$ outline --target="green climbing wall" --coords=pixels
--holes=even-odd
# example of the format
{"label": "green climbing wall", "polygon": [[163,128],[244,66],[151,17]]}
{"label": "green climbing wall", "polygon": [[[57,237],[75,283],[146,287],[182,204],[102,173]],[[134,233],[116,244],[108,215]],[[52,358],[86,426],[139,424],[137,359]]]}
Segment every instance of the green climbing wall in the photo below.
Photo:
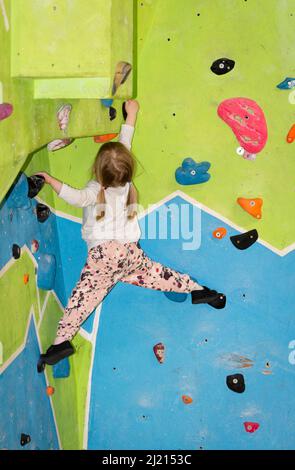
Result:
{"label": "green climbing wall", "polygon": [[[118,130],[118,122],[110,123],[108,114],[99,102],[99,98],[108,97],[111,93],[111,86],[117,62],[123,60],[133,63],[134,50],[133,45],[133,2],[128,0],[93,0],[88,3],[81,16],[81,3],[61,0],[41,2],[37,0],[25,2],[18,0],[3,0],[3,6],[0,31],[1,54],[0,61],[0,80],[3,90],[3,101],[14,105],[14,114],[0,124],[0,140],[2,148],[0,159],[0,200],[2,200],[17,174],[24,164],[29,154],[55,139],[65,137],[64,133],[59,130],[56,118],[56,112],[65,100],[51,99],[51,86],[48,77],[52,79],[53,89],[55,79],[69,79],[73,91],[68,102],[73,105],[72,117],[67,136],[72,137],[79,137]],[[118,92],[116,98],[130,97],[133,89],[132,75]],[[86,77],[94,79],[97,74],[98,78],[97,91],[97,99],[89,99],[89,84]],[[40,84],[40,77],[46,81],[42,99],[34,100],[34,88]],[[71,79],[80,78],[74,86]],[[102,36],[107,33],[107,40],[102,42]],[[55,64],[50,60],[53,56],[57,59]],[[81,18],[81,28],[77,27]],[[93,49],[88,48],[91,42]],[[102,97],[99,92],[104,92]]]}
{"label": "green climbing wall", "polygon": [[[295,16],[295,2],[275,0],[226,0],[197,1],[186,0],[179,17],[178,0],[143,0],[138,2],[138,96],[141,106],[140,116],[134,142],[134,151],[140,163],[136,183],[144,206],[155,203],[171,193],[179,189],[244,228],[258,227],[261,238],[281,250],[294,242],[295,221],[294,212],[294,177],[295,165],[293,145],[286,142],[286,136],[294,121],[294,106],[289,101],[289,92],[279,90],[275,87],[287,76],[294,76],[295,50],[290,46],[294,38]],[[225,99],[242,96],[255,100],[264,109],[269,131],[269,138],[266,146],[254,162],[246,161],[236,154],[236,149],[239,145],[232,132],[217,115],[217,107]],[[75,151],[65,150],[52,163],[52,171],[62,178],[65,173],[68,181],[81,186],[86,182],[88,176],[73,164],[79,153],[83,166],[90,167],[97,149],[89,140],[78,142]],[[177,184],[174,177],[175,170],[187,156],[199,161],[208,160],[212,165],[211,171],[212,179],[205,185],[184,187]],[[237,197],[262,197],[264,201],[262,221],[256,221],[243,212],[236,202]],[[236,60],[236,68],[226,76],[216,76],[209,69],[214,60],[224,56]],[[64,202],[56,200],[57,207],[65,211]],[[67,211],[77,215],[78,211],[68,206]]]}

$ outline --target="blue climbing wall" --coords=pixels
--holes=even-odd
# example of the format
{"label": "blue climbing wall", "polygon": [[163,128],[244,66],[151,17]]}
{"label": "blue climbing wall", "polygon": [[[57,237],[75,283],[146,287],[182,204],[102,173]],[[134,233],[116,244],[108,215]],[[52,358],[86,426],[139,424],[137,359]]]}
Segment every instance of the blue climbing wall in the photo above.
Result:
{"label": "blue climbing wall", "polygon": [[[35,365],[40,353],[35,327],[33,319],[31,319],[25,349],[4,372],[0,377],[0,397],[1,409],[0,432],[0,448],[8,450],[58,450],[59,446],[56,428],[50,400],[44,392],[46,384],[44,375],[37,375]],[[22,433],[30,436],[31,440],[26,446],[22,447],[20,443]]]}
{"label": "blue climbing wall", "polygon": [[[236,230],[223,223],[229,235],[221,240],[213,239],[212,232],[222,224],[218,219],[202,211],[201,218],[201,247],[194,251],[182,251],[183,240],[142,240],[142,246],[150,256],[181,271],[190,273],[202,283],[221,289],[229,295],[225,310],[215,310],[208,306],[191,305],[190,299],[181,304],[171,302],[161,293],[120,284],[111,293],[103,305],[93,368],[88,448],[95,449],[293,449],[295,444],[293,425],[289,418],[295,412],[294,383],[294,366],[289,361],[289,342],[293,339],[295,323],[293,309],[295,294],[293,289],[294,281],[295,252],[282,258],[258,243],[242,253],[229,242],[229,236],[237,234]],[[226,376],[238,373],[245,375],[246,391],[240,395],[226,387]],[[161,341],[166,347],[166,361],[162,364],[158,363],[153,352],[153,346]],[[246,433],[244,422],[257,422],[261,427],[254,433]],[[184,405],[182,395],[189,395],[193,400],[192,405]],[[252,366],[244,368],[245,362],[240,362],[240,357],[245,357],[252,361]],[[168,205],[186,203],[180,197],[169,201]]]}

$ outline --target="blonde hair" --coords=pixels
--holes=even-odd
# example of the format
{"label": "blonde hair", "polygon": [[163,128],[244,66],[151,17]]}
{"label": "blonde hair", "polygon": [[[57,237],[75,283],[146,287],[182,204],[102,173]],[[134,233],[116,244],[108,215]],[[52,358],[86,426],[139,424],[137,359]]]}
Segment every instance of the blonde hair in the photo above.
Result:
{"label": "blonde hair", "polygon": [[135,160],[131,152],[122,144],[118,142],[109,142],[102,145],[96,157],[93,167],[93,171],[101,187],[97,198],[98,210],[96,219],[98,221],[104,218],[105,214],[105,203],[106,205],[105,190],[109,187],[121,187],[130,182],[130,187],[126,203],[127,211],[127,216],[129,220],[133,219],[137,214],[135,207],[137,203],[137,192],[132,182],[135,169]]}

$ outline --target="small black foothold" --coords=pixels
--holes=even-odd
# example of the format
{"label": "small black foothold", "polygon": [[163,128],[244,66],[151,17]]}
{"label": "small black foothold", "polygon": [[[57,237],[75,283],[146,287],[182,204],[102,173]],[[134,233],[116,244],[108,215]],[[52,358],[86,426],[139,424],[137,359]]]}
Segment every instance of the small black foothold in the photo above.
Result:
{"label": "small black foothold", "polygon": [[223,75],[228,73],[235,68],[235,61],[232,60],[227,58],[221,58],[215,61],[214,61],[211,67],[211,71],[217,75]]}
{"label": "small black foothold", "polygon": [[109,110],[109,116],[111,121],[114,121],[112,120],[116,119],[117,113],[116,109],[112,107],[110,107]]}
{"label": "small black foothold", "polygon": [[30,436],[23,433],[21,435],[20,443],[22,447],[30,443],[31,442],[31,438]]}
{"label": "small black foothold", "polygon": [[239,393],[243,393],[245,390],[245,383],[244,378],[242,374],[234,374],[236,375],[231,375],[227,376],[226,381],[228,388],[234,392]]}
{"label": "small black foothold", "polygon": [[32,176],[27,178],[29,190],[28,188],[28,197],[32,199],[33,198],[40,192],[43,187],[45,183],[45,178],[42,176],[38,175],[34,175]]}
{"label": "small black foothold", "polygon": [[258,237],[258,233],[256,229],[255,229],[242,234],[230,237],[230,239],[233,244],[237,249],[242,250],[248,249],[250,247],[257,241]]}
{"label": "small black foothold", "polygon": [[36,207],[36,211],[38,220],[40,223],[44,223],[49,217],[51,213],[50,209],[47,206],[40,203],[38,203]]}
{"label": "small black foothold", "polygon": [[12,249],[12,255],[14,259],[19,259],[21,255],[21,249],[17,244],[13,244]]}
{"label": "small black foothold", "polygon": [[122,108],[122,112],[124,121],[126,121],[127,117],[126,104],[126,102],[123,102]]}

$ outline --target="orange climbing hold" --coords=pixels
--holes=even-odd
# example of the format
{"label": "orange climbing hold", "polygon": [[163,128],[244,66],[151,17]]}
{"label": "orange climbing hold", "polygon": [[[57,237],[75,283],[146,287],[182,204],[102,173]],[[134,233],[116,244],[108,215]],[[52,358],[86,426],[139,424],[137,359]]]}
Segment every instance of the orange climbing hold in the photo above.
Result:
{"label": "orange climbing hold", "polygon": [[94,136],[94,142],[97,143],[104,143],[108,142],[112,140],[118,136],[118,133],[110,133],[112,134],[107,134]]}
{"label": "orange climbing hold", "polygon": [[49,386],[46,388],[46,392],[48,396],[52,396],[53,395],[55,391],[54,387],[50,386]]}
{"label": "orange climbing hold", "polygon": [[241,198],[237,198],[237,203],[247,212],[252,216],[257,219],[261,219],[262,215],[262,210],[263,200],[260,198],[251,199]]}
{"label": "orange climbing hold", "polygon": [[23,279],[23,281],[25,285],[28,284],[29,280],[29,274],[24,274]]}
{"label": "orange climbing hold", "polygon": [[192,403],[193,401],[193,399],[189,396],[183,395],[182,397],[183,403],[187,405]]}
{"label": "orange climbing hold", "polygon": [[295,139],[295,123],[291,128],[287,136],[287,142],[289,143],[293,143]]}
{"label": "orange climbing hold", "polygon": [[213,237],[217,239],[221,239],[225,237],[227,233],[227,230],[223,227],[219,227],[221,228],[217,228],[213,233]]}

